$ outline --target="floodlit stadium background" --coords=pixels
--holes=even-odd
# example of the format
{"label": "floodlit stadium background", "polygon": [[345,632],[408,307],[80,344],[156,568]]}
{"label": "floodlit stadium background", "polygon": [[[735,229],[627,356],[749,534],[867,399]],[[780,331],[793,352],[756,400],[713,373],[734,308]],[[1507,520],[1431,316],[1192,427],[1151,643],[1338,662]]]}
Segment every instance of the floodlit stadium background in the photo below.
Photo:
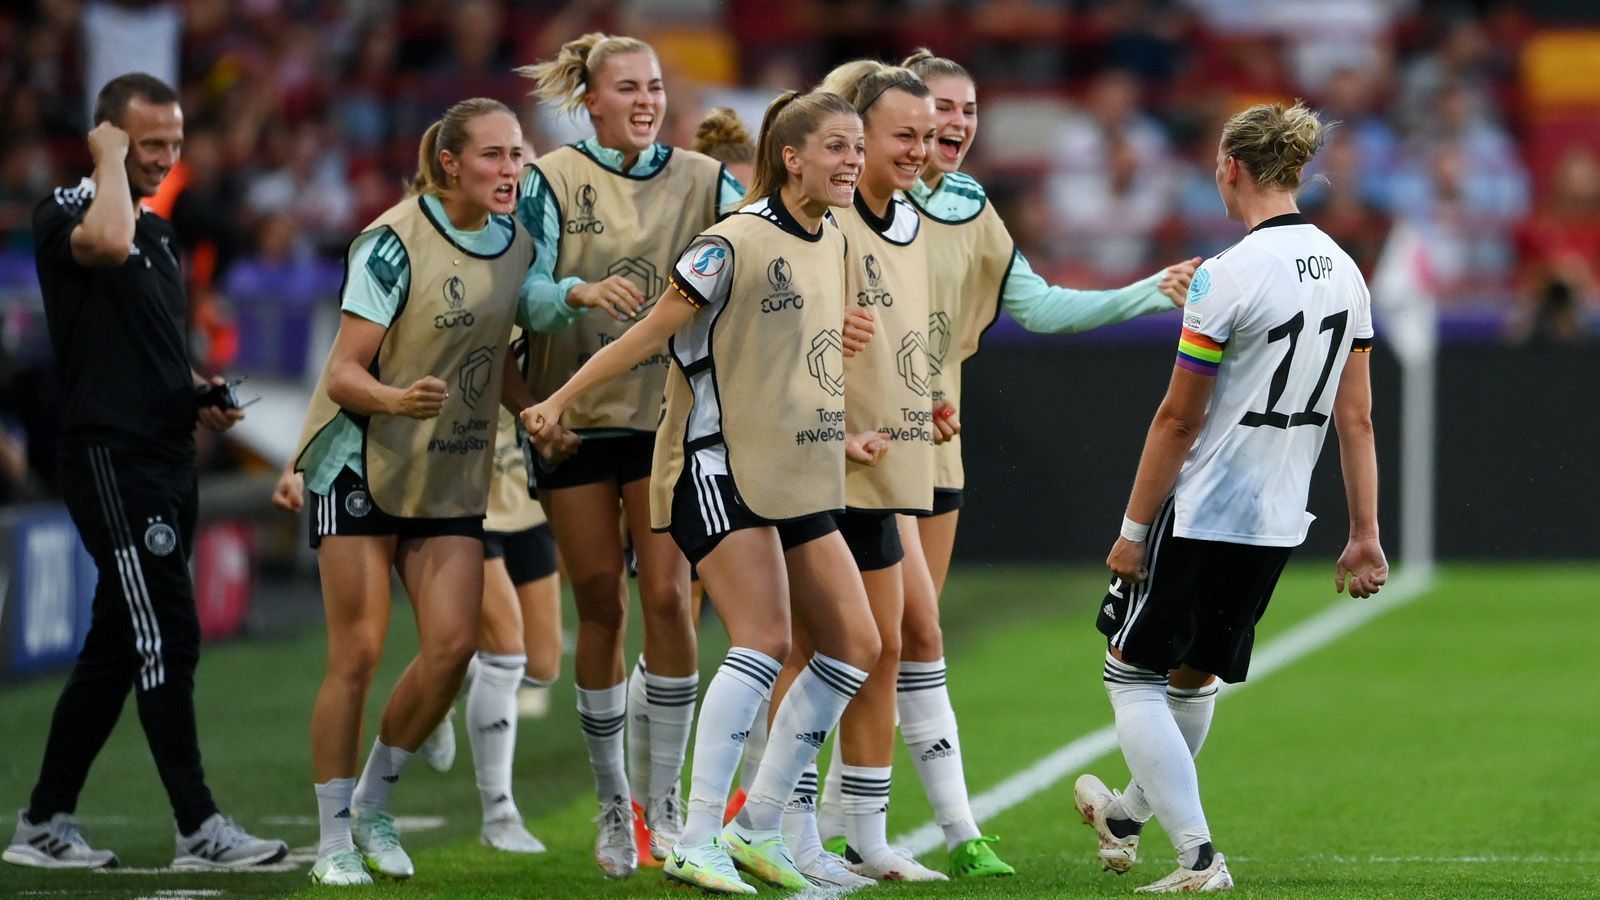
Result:
{"label": "floodlit stadium background", "polygon": [[[1257,839],[1234,874],[1288,890],[1503,895],[1593,889],[1592,799],[1596,689],[1568,634],[1596,634],[1600,546],[1599,421],[1590,395],[1600,376],[1600,15],[1590,3],[1391,0],[903,0],[896,2],[445,0],[193,0],[178,2],[39,0],[0,9],[0,550],[0,707],[14,726],[0,748],[0,810],[23,802],[55,693],[85,628],[94,575],[57,501],[51,364],[31,257],[32,204],[90,170],[83,140],[92,94],[108,76],[139,68],[180,83],[188,125],[184,162],[152,204],[175,221],[189,262],[195,360],[202,370],[249,376],[250,420],[205,451],[196,575],[210,647],[200,673],[202,739],[218,790],[247,825],[310,841],[305,720],[321,659],[319,599],[300,524],[272,510],[267,499],[335,324],[341,252],[355,231],[398,197],[423,128],[454,100],[481,94],[512,103],[537,151],[585,135],[582,125],[532,107],[511,67],[551,56],[563,41],[591,29],[638,35],[657,47],[670,92],[664,141],[685,145],[706,108],[731,104],[754,130],[771,95],[814,83],[832,64],[864,54],[895,61],[922,44],[966,64],[977,77],[981,125],[966,170],[983,182],[1031,264],[1054,283],[1110,287],[1237,240],[1211,183],[1216,134],[1226,115],[1252,102],[1300,97],[1340,122],[1301,197],[1303,207],[1373,279],[1380,336],[1374,360],[1386,545],[1395,559],[1408,542],[1417,572],[1438,557],[1442,572],[1398,612],[1227,704],[1201,772],[1238,802],[1210,796],[1226,840]],[[1002,316],[969,369],[965,420],[969,487],[949,605],[953,692],[973,745],[975,794],[1109,720],[1094,674],[1096,585],[1146,426],[1169,372],[1178,319],[1168,314],[1069,339],[1030,337]],[[468,775],[422,776],[402,811],[446,820],[418,835],[419,867],[442,868],[426,892],[601,890],[586,854],[585,774],[567,670],[549,718],[524,725],[517,790],[557,857],[533,874],[475,851]],[[92,777],[84,811],[93,833],[141,866],[164,863],[163,800],[131,715]],[[1012,896],[1121,892],[1129,885],[1097,882],[1059,787],[996,820],[1025,871]],[[1336,451],[1329,447],[1312,498],[1319,521],[1269,622],[1277,632],[1329,605],[1324,576],[1344,536]],[[274,880],[72,881],[71,889],[142,892],[178,886],[274,894],[300,885],[298,872]],[[1393,822],[1335,822],[1319,840],[1303,834],[1327,796],[1365,789]],[[897,780],[894,831],[910,833],[927,815],[910,772]],[[1522,797],[1543,819],[1493,822],[1474,799]],[[1262,748],[1250,728],[1281,736],[1267,755],[1285,769],[1261,782],[1242,777]],[[1437,341],[1405,361],[1396,339],[1420,314]],[[1406,434],[1419,435],[1424,478],[1403,478]],[[0,869],[0,892],[62,886]],[[411,626],[399,615],[390,663],[403,662]],[[1383,781],[1362,759],[1406,757]],[[1419,371],[1432,385],[1408,400],[1401,387]],[[614,892],[659,891],[650,873]],[[1332,743],[1356,760],[1325,758]]]}

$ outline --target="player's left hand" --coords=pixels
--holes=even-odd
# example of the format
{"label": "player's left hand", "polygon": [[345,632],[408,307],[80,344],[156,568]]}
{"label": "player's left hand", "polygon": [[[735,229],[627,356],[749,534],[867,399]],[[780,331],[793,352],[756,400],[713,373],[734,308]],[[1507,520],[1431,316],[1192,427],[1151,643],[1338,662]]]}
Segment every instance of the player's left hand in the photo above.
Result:
{"label": "player's left hand", "polygon": [[536,448],[547,464],[554,466],[564,461],[570,457],[577,451],[583,440],[581,436],[567,428],[558,424],[554,436],[545,440],[540,444],[535,444]]}
{"label": "player's left hand", "polygon": [[1335,585],[1337,592],[1345,592],[1347,587],[1349,595],[1354,598],[1365,598],[1376,594],[1387,581],[1389,569],[1385,556],[1377,538],[1364,539],[1350,539],[1337,561]]}
{"label": "player's left hand", "polygon": [[847,459],[859,463],[874,467],[889,449],[889,441],[882,433],[875,431],[868,431],[846,436],[845,449]]}
{"label": "player's left hand", "polygon": [[934,434],[934,443],[939,444],[949,441],[962,430],[955,405],[948,400],[940,400],[933,403],[932,416],[932,423]]}
{"label": "player's left hand", "polygon": [[1184,307],[1190,284],[1198,267],[1203,261],[1199,256],[1167,267],[1157,287],[1160,292],[1169,298],[1175,307]]}
{"label": "player's left hand", "polygon": [[865,349],[875,333],[876,328],[874,316],[869,310],[861,307],[851,307],[846,311],[841,332],[843,355],[847,357],[853,356]]}
{"label": "player's left hand", "polygon": [[[198,418],[201,424],[213,432],[221,433],[231,428],[235,424],[245,418],[244,410],[237,408],[223,409],[216,406],[202,406],[197,409]],[[213,376],[208,382],[213,385],[226,385],[226,380],[220,376]]]}
{"label": "player's left hand", "polygon": [[1105,562],[1113,575],[1128,583],[1143,583],[1148,575],[1145,563],[1146,542],[1142,541],[1136,543],[1119,536]]}
{"label": "player's left hand", "polygon": [[560,424],[560,418],[563,410],[559,405],[548,400],[522,410],[518,418],[534,448],[542,455],[548,456],[561,442],[562,432],[567,431]]}
{"label": "player's left hand", "polygon": [[292,513],[298,513],[303,509],[304,491],[303,475],[290,467],[285,468],[277,481],[272,497],[273,504],[279,508]]}

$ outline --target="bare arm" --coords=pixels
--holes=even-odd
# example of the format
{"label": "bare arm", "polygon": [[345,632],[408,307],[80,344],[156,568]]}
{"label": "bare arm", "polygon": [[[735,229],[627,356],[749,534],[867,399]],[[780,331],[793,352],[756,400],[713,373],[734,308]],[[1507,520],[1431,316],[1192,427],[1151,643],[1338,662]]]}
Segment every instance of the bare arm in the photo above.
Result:
{"label": "bare arm", "polygon": [[128,133],[108,122],[102,122],[89,135],[87,140],[96,165],[91,179],[96,183],[94,196],[82,220],[70,234],[70,246],[74,260],[85,267],[112,267],[121,265],[129,256],[135,233],[135,212],[125,167],[129,146]]}
{"label": "bare arm", "polygon": [[1347,544],[1336,565],[1336,590],[1344,591],[1347,583],[1352,597],[1365,597],[1377,592],[1387,580],[1388,568],[1380,543],[1377,517],[1378,479],[1374,432],[1371,417],[1370,353],[1355,352],[1350,354],[1342,374],[1335,401],[1333,417],[1338,439],[1350,523]]}
{"label": "bare arm", "polygon": [[384,384],[372,376],[367,367],[377,353],[386,331],[385,327],[350,313],[342,313],[340,328],[330,353],[328,388],[329,398],[342,408],[364,415],[403,415],[421,419],[431,418],[438,415],[447,396],[447,385],[442,379],[427,375],[405,389]]}
{"label": "bare arm", "polygon": [[697,309],[675,290],[669,288],[660,298],[647,316],[629,329],[618,339],[602,348],[560,387],[542,402],[522,412],[521,423],[537,443],[546,440],[566,406],[589,390],[613,379],[658,352],[670,337],[690,321]]}
{"label": "bare arm", "polygon": [[[1166,394],[1149,429],[1125,516],[1133,522],[1148,526],[1152,523],[1162,503],[1172,493],[1184,459],[1205,424],[1207,408],[1216,379],[1176,365]],[[1145,541],[1134,542],[1119,536],[1107,560],[1107,565],[1117,577],[1132,583],[1142,582],[1146,576],[1144,561]]]}
{"label": "bare arm", "polygon": [[516,363],[515,355],[509,351],[505,353],[501,400],[503,407],[514,415],[519,415],[523,409],[533,405],[536,401]]}

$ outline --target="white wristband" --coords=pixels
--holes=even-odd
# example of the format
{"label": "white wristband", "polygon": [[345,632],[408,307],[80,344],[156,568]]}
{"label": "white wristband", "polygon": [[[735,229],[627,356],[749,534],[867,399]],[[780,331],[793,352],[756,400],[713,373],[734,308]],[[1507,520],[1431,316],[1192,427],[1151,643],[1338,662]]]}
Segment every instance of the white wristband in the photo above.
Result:
{"label": "white wristband", "polygon": [[1121,527],[1120,534],[1123,538],[1136,543],[1146,541],[1151,527],[1147,524],[1140,524],[1124,516]]}

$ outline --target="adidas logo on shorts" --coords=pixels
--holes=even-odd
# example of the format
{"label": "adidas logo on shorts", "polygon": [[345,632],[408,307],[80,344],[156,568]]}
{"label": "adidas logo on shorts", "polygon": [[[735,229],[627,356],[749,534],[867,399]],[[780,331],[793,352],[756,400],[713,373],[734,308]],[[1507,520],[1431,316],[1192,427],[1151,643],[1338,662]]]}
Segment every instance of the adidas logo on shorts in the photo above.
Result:
{"label": "adidas logo on shorts", "polygon": [[938,758],[945,758],[954,755],[955,751],[947,739],[942,738],[920,755],[920,760],[927,761]]}
{"label": "adidas logo on shorts", "polygon": [[819,749],[825,741],[827,737],[827,732],[823,731],[812,731],[814,732],[798,733],[795,735],[796,739]]}

